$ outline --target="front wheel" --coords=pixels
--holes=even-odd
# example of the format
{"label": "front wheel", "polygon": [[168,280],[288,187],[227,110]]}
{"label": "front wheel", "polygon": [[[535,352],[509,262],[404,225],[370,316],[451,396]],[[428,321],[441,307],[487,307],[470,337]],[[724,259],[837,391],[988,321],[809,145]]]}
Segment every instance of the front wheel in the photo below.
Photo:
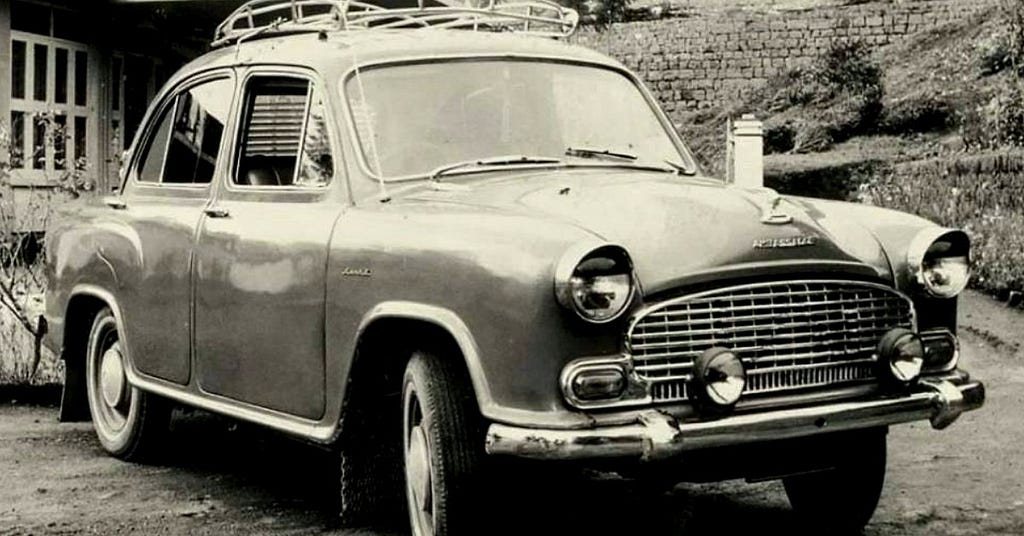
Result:
{"label": "front wheel", "polygon": [[105,450],[113,456],[130,461],[139,461],[153,454],[168,428],[170,409],[166,401],[133,387],[128,383],[125,373],[125,357],[115,317],[109,308],[104,308],[95,317],[88,341],[86,356],[86,384],[88,401],[93,423],[98,439]]}
{"label": "front wheel", "polygon": [[459,367],[461,362],[426,353],[414,353],[407,366],[403,386],[403,450],[406,494],[413,536],[448,536],[474,533],[471,526],[480,514],[478,510],[484,439],[479,426],[480,421],[468,377]]}
{"label": "front wheel", "polygon": [[802,523],[820,533],[854,534],[860,532],[870,519],[876,509],[884,483],[886,464],[886,429],[865,431],[861,436],[846,443],[836,457],[833,467],[824,471],[788,477],[783,479],[785,489],[791,505]]}

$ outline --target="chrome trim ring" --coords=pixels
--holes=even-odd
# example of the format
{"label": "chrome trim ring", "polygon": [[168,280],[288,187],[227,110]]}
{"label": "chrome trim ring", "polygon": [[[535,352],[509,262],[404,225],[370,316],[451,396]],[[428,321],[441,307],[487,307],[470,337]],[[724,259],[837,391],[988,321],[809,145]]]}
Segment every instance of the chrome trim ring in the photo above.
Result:
{"label": "chrome trim ring", "polygon": [[[554,279],[554,291],[558,303],[568,310],[573,311],[579,318],[588,323],[600,325],[610,323],[620,319],[629,309],[639,292],[639,281],[631,258],[625,248],[617,244],[595,240],[586,240],[573,246],[563,254],[555,266]],[[576,269],[583,260],[596,251],[604,248],[613,248],[621,250],[629,266],[629,272],[631,284],[629,294],[622,308],[614,315],[606,319],[596,320],[588,318],[579,311],[571,295],[571,286],[570,281]]]}
{"label": "chrome trim ring", "polygon": [[963,230],[940,227],[931,227],[922,230],[912,238],[907,250],[907,268],[910,280],[918,290],[930,297],[946,299],[953,298],[959,295],[964,289],[958,290],[955,294],[948,296],[938,294],[925,282],[924,271],[924,262],[928,249],[938,240],[948,235],[958,235],[961,239],[966,241],[967,247],[965,254],[968,264],[967,278],[963,284],[970,280],[970,238]]}

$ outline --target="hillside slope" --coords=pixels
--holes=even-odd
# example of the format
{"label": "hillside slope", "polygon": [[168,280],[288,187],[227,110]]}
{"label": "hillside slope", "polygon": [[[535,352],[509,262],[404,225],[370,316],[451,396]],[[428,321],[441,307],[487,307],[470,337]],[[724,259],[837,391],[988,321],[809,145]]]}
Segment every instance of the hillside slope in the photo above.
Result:
{"label": "hillside slope", "polygon": [[[1012,124],[1007,124],[1021,106],[1020,80],[1006,58],[998,59],[1006,50],[1010,29],[1004,11],[993,7],[968,20],[959,20],[881,48],[840,44],[832,48],[837,57],[823,57],[813,65],[794,70],[771,81],[747,101],[719,109],[694,113],[684,118],[682,132],[707,169],[717,175],[723,170],[724,135],[722,126],[728,117],[750,112],[765,120],[769,175],[873,161],[898,162],[1018,144]],[[872,81],[871,65],[877,67],[877,77]]]}

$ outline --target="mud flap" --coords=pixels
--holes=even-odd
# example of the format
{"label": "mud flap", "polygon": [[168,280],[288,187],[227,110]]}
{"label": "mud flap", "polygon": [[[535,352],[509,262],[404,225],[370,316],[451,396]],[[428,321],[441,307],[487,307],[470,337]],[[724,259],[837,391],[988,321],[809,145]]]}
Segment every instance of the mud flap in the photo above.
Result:
{"label": "mud flap", "polygon": [[85,359],[75,359],[76,356],[65,356],[65,374],[58,420],[62,422],[86,422],[92,420],[88,405],[85,380]]}

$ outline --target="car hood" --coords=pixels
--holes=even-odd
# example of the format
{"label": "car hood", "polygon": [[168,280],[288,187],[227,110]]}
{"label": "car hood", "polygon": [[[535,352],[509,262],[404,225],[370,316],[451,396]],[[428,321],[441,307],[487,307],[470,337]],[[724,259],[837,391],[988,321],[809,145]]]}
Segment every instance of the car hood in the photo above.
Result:
{"label": "car hood", "polygon": [[774,210],[792,217],[787,223],[765,223],[765,216],[773,212],[770,201],[778,195],[767,189],[740,188],[709,179],[690,179],[662,173],[597,170],[561,170],[468,181],[464,178],[405,196],[407,201],[457,203],[515,212],[575,224],[601,239],[624,247],[630,253],[647,294],[699,280],[776,273],[805,273],[846,272],[892,280],[889,261],[879,242],[866,228],[848,219],[838,219],[816,208],[813,200],[782,197]]}

